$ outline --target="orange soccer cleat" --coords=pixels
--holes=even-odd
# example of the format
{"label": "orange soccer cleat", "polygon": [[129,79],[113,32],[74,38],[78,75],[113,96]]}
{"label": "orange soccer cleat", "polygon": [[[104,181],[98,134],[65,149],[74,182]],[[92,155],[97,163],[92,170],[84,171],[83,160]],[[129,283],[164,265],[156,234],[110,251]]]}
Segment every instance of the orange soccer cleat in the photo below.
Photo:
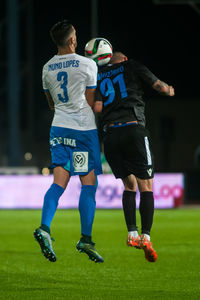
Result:
{"label": "orange soccer cleat", "polygon": [[128,235],[127,242],[127,246],[136,247],[134,248],[140,249],[141,248],[139,244],[140,242],[140,236],[139,236],[136,238],[130,235]]}
{"label": "orange soccer cleat", "polygon": [[150,262],[155,262],[157,259],[157,254],[155,250],[154,251],[152,243],[148,240],[148,238],[143,235],[142,235],[139,242],[139,247],[144,250],[145,256],[146,259]]}

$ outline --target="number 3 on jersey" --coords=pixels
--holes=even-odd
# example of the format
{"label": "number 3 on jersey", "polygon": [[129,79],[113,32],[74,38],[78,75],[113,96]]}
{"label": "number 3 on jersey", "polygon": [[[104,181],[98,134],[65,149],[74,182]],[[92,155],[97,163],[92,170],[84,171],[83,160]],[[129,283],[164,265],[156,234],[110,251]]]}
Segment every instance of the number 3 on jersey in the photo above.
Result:
{"label": "number 3 on jersey", "polygon": [[123,74],[122,73],[118,75],[111,80],[110,78],[106,78],[101,82],[100,86],[100,90],[104,97],[108,97],[108,99],[104,102],[104,106],[106,106],[114,101],[115,95],[115,86],[118,82],[120,94],[122,99],[127,97],[127,92],[124,80]]}
{"label": "number 3 on jersey", "polygon": [[61,82],[60,89],[62,89],[62,95],[61,93],[57,94],[58,98],[60,101],[65,103],[68,102],[68,95],[67,90],[68,76],[67,72],[61,71],[62,72],[58,72],[57,77],[57,81]]}

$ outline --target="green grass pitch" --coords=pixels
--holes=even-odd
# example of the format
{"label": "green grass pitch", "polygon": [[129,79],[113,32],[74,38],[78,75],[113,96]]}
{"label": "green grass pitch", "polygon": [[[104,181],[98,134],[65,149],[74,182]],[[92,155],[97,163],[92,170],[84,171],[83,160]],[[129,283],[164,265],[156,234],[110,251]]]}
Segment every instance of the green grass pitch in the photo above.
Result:
{"label": "green grass pitch", "polygon": [[0,299],[6,300],[15,299],[40,299],[44,300],[67,299],[107,300],[130,299],[157,299],[161,300],[166,299],[200,299],[200,209],[155,210],[154,223],[151,236],[154,247],[157,251],[158,259],[156,263],[150,263],[145,260],[143,250],[132,248],[126,246],[126,229],[122,210],[97,210],[94,224],[93,235],[97,250],[105,259],[104,264],[96,264],[89,260],[87,256],[76,251],[75,246],[80,236],[80,224],[78,210],[58,210],[52,224],[52,235],[55,239],[54,248],[58,262],[52,263],[46,260],[41,253],[39,246],[33,238],[33,230],[38,226],[40,221],[41,211],[33,210],[26,211],[20,210],[13,211],[5,210],[0,211]]}

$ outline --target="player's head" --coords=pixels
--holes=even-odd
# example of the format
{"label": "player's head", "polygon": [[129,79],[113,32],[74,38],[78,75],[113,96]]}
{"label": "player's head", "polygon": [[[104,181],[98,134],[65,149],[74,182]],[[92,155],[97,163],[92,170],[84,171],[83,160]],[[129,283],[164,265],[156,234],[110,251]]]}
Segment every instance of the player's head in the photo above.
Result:
{"label": "player's head", "polygon": [[112,58],[111,56],[110,64],[114,64],[123,62],[128,60],[127,56],[126,56],[121,52],[114,52]]}
{"label": "player's head", "polygon": [[65,20],[64,20],[55,24],[50,30],[50,35],[52,39],[52,41],[57,45],[55,46],[63,48],[70,47],[68,46],[73,45],[75,49],[77,45],[76,34],[75,28],[73,26],[69,21]]}

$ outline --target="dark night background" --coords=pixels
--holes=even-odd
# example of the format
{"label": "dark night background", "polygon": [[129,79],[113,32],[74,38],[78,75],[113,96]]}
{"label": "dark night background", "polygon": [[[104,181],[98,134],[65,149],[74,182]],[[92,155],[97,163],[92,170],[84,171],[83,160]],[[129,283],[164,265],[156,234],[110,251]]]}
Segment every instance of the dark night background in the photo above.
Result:
{"label": "dark night background", "polygon": [[[160,79],[174,86],[176,94],[174,98],[161,97],[149,88],[145,91],[147,126],[151,133],[156,161],[156,172],[193,172],[199,169],[200,161],[195,159],[195,152],[200,143],[199,125],[200,99],[199,93],[200,47],[199,43],[200,21],[200,4],[196,4],[196,10],[188,4],[180,5],[157,5],[152,1],[141,0],[133,1],[98,1],[98,36],[107,38],[112,44],[115,50],[119,50],[125,53],[129,58],[133,58],[142,62]],[[49,30],[53,24],[62,19],[69,19],[76,29],[78,42],[77,53],[84,55],[84,45],[91,37],[91,1],[59,1],[53,2],[37,0],[20,0],[19,5],[19,12],[20,102],[19,118],[20,132],[19,136],[20,144],[20,151],[19,164],[23,166],[35,165],[41,168],[50,164],[50,156],[48,146],[48,136],[52,117],[42,91],[41,76],[42,66],[57,52],[49,37]],[[8,140],[10,121],[9,123],[7,95],[8,91],[7,76],[7,65],[8,59],[7,50],[7,16],[6,1],[1,1],[0,18],[0,61],[1,75],[0,98],[1,104],[0,121],[1,135],[0,162],[1,166],[10,165]],[[23,158],[26,152],[32,153],[32,158],[29,162]]]}

